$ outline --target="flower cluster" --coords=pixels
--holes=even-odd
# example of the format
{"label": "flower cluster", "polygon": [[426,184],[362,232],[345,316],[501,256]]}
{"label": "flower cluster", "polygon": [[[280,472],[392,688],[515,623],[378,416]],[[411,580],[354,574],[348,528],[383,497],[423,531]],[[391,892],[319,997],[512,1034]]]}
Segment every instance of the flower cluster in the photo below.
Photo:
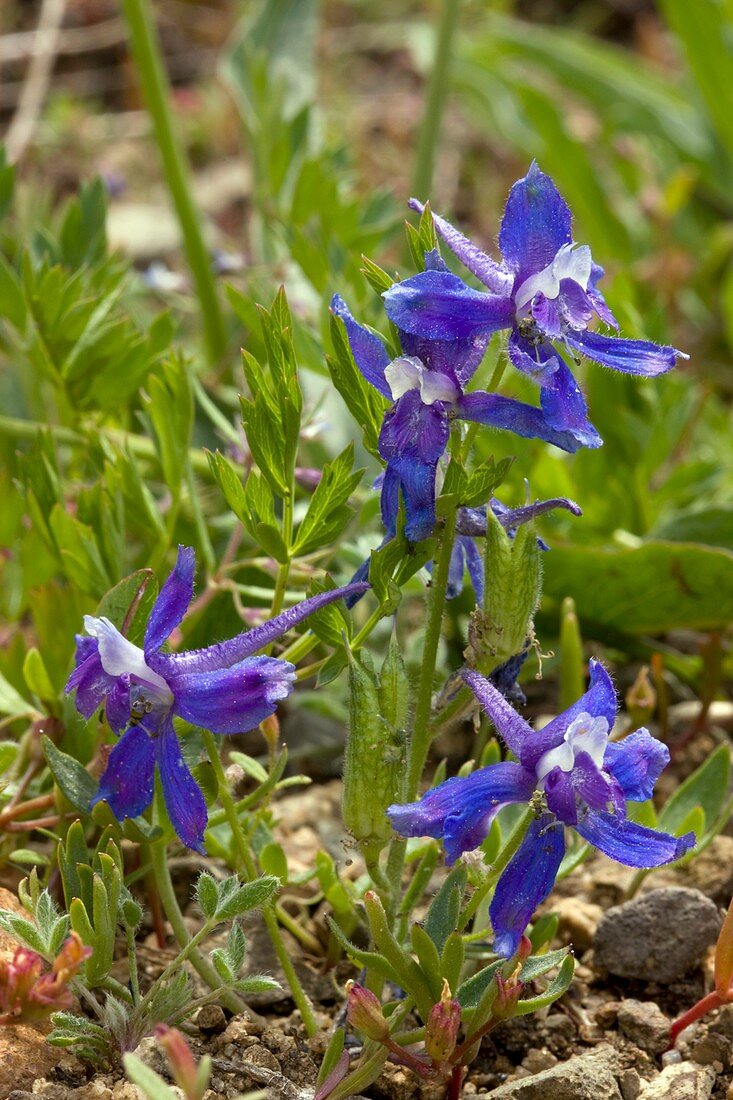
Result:
{"label": "flower cluster", "polygon": [[577,702],[539,731],[533,731],[490,681],[468,668],[462,674],[515,759],[488,766],[465,777],[450,778],[412,804],[391,806],[388,812],[395,830],[404,836],[428,836],[442,838],[449,864],[481,845],[498,810],[511,803],[539,804],[538,814],[531,821],[519,848],[499,879],[490,909],[495,952],[511,957],[537,906],[550,894],[565,850],[564,829],[571,826],[588,842],[618,862],[634,867],[652,868],[678,859],[695,844],[694,832],[678,838],[637,824],[627,816],[626,803],[650,799],[657,778],[669,760],[668,748],[642,727],[619,742],[609,740],[617,714],[616,695],[608,673],[598,661],[590,661],[590,688]]}
{"label": "flower cluster", "polygon": [[[378,449],[387,466],[382,489],[382,515],[387,534],[394,534],[400,491],[405,502],[407,538],[416,541],[430,535],[435,524],[435,470],[447,447],[451,420],[471,421],[545,441],[572,453],[581,447],[598,447],[603,442],[588,417],[585,399],[566,361],[581,355],[624,373],[649,377],[668,371],[683,354],[671,347],[606,335],[588,329],[594,319],[618,330],[618,324],[597,286],[604,270],[593,262],[589,247],[572,242],[571,212],[551,179],[533,163],[527,175],[512,186],[498,235],[502,261],[496,262],[441,217],[433,217],[437,232],[459,260],[487,289],[479,292],[450,271],[436,250],[426,254],[426,270],[393,286],[384,293],[386,313],[398,330],[402,354],[392,360],[382,340],[355,321],[341,297],[333,298],[331,310],[344,321],[353,357],[364,378],[393,404],[385,416]],[[540,408],[493,393],[465,390],[482,359],[492,333],[508,329],[508,357],[514,366],[540,386]],[[423,204],[411,199],[411,207],[422,212]]]}
{"label": "flower cluster", "polygon": [[43,973],[43,959],[38,954],[23,946],[17,946],[12,959],[0,960],[0,1024],[32,1023],[46,1018],[53,1012],[70,1008],[74,1001],[67,984],[81,971],[85,961],[92,953],[92,949],[83,945],[77,933],[72,932],[63,945],[49,972]]}
{"label": "flower cluster", "polygon": [[118,819],[140,815],[152,801],[156,765],[159,774],[169,817],[180,839],[191,848],[202,852],[207,810],[204,796],[185,762],[173,724],[175,715],[219,735],[250,731],[275,711],[278,703],[292,691],[296,668],[288,661],[254,654],[316,611],[338,599],[363,593],[369,585],[359,583],[321,593],[286,611],[261,626],[207,648],[176,653],[163,652],[164,643],[181,622],[193,596],[195,556],[192,548],[179,547],[176,564],[156,599],[147,624],[142,648],[132,644],[108,619],[85,616],[85,636],[78,635],[75,666],[66,686],[66,692],[76,691],[76,708],[87,719],[104,704],[107,721],[114,732],[125,731],[110,753],[95,801],[105,800]]}

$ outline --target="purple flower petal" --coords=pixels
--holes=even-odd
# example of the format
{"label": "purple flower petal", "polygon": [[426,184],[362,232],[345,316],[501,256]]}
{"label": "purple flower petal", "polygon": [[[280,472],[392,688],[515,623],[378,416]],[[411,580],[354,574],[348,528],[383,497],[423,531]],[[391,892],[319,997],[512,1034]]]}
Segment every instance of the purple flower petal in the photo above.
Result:
{"label": "purple flower petal", "polygon": [[515,316],[512,299],[474,290],[450,272],[424,271],[400,283],[395,284],[383,294],[387,315],[398,329],[430,339],[446,341],[469,338],[479,334],[488,334],[511,325]]}
{"label": "purple flower petal", "polygon": [[492,818],[503,804],[526,801],[532,794],[535,784],[535,776],[514,762],[504,762],[480,769],[465,777],[453,777],[428,792],[417,802],[389,807],[387,813],[395,830],[403,836],[430,836],[443,839],[447,862],[453,864],[462,853],[477,848],[486,836]]}
{"label": "purple flower petal", "polygon": [[391,393],[384,375],[385,368],[389,365],[390,358],[382,341],[373,333],[355,321],[346,304],[339,295],[335,295],[331,302],[331,311],[344,321],[351,350],[358,368],[366,380],[387,398],[391,400]]}
{"label": "purple flower petal", "polygon": [[435,524],[435,480],[437,463],[447,447],[449,432],[448,418],[441,401],[430,405],[424,404],[418,390],[410,390],[402,396],[386,414],[379,440],[379,451],[393,477],[383,485],[383,499],[390,502],[385,524],[392,518],[391,513],[394,501],[394,474],[398,479],[405,503],[406,519],[405,535],[410,540],[415,542],[430,536]]}
{"label": "purple flower petal", "polygon": [[578,824],[577,831],[587,841],[611,858],[625,865],[640,868],[656,867],[680,858],[696,844],[695,834],[691,832],[679,838],[643,826],[611,813],[592,810]]}
{"label": "purple flower petal", "polygon": [[595,311],[593,301],[580,285],[571,279],[563,279],[560,283],[560,290],[558,301],[561,314],[564,320],[572,329],[585,330]]}
{"label": "purple flower petal", "polygon": [[230,668],[186,673],[171,678],[170,683],[175,696],[175,713],[193,724],[219,734],[232,734],[251,730],[276,710],[278,701],[290,695],[296,678],[295,667],[289,662],[269,657],[250,657]]}
{"label": "purple flower petal", "polygon": [[[473,546],[472,540],[458,536],[455,540],[451,554],[448,573],[448,580],[446,590],[446,599],[455,599],[462,593],[466,561],[466,547],[469,542]],[[427,565],[428,571],[432,574],[434,564],[430,561]]]}
{"label": "purple flower petal", "polygon": [[78,711],[85,719],[89,719],[97,708],[101,706],[116,683],[116,677],[107,674],[102,667],[97,639],[76,634],[76,644],[75,667],[68,680],[65,689],[66,694],[76,690],[75,704]]}
{"label": "purple flower petal", "polygon": [[591,659],[589,664],[590,682],[588,690],[573,705],[550,722],[540,731],[533,732],[531,738],[524,740],[520,756],[523,765],[529,768],[534,768],[542,755],[563,742],[566,731],[573,721],[582,714],[605,718],[611,731],[613,727],[618,709],[616,694],[608,672],[598,661]]}
{"label": "purple flower petal", "polygon": [[576,794],[572,781],[571,774],[556,766],[547,775],[545,779],[545,790],[548,808],[560,821],[569,826],[575,826],[578,820]]}
{"label": "purple flower petal", "polygon": [[340,599],[364,593],[370,588],[368,582],[345,586],[320,593],[290,608],[266,623],[234,638],[202,649],[185,651],[181,653],[157,655],[154,660],[155,668],[168,679],[186,672],[201,672],[230,667],[255,653],[280,637],[315,611]]}
{"label": "purple flower petal", "polygon": [[157,761],[167,812],[176,834],[187,847],[205,854],[204,833],[208,818],[206,803],[202,792],[182,757],[180,746],[170,718],[164,725],[155,743]]}
{"label": "purple flower petal", "polygon": [[649,341],[629,340],[593,332],[572,333],[568,332],[565,336],[565,343],[596,362],[627,374],[649,377],[653,377],[667,372],[675,366],[677,358],[690,358],[671,346],[661,346]]}
{"label": "purple flower petal", "polygon": [[525,374],[539,385],[545,385],[550,377],[558,368],[560,364],[560,357],[552,345],[544,340],[532,340],[521,336],[518,329],[514,329],[509,338],[507,348],[508,357],[517,370]]}
{"label": "purple flower petal", "polygon": [[195,552],[193,548],[179,545],[176,564],[163,586],[154,604],[146,627],[144,645],[144,652],[155,651],[161,648],[172,632],[181,622],[192,599],[195,568]]}
{"label": "purple flower petal", "polygon": [[[500,295],[507,295],[511,292],[513,279],[512,275],[504,269],[442,217],[433,213],[433,220],[436,230],[440,236],[463,265],[493,292]],[[425,206],[415,198],[409,200],[410,208],[422,214]]]}
{"label": "purple flower petal", "polygon": [[625,816],[625,801],[622,790],[615,778],[598,767],[588,753],[580,751],[576,753],[571,776],[573,786],[578,798],[593,810],[600,810],[614,812]]}
{"label": "purple flower petal", "polygon": [[537,164],[533,162],[526,177],[515,183],[510,192],[499,232],[499,243],[504,263],[516,272],[515,286],[519,286],[529,276],[541,271],[552,262],[561,247],[571,243],[571,212],[550,177],[539,170]]}
{"label": "purple flower petal", "polygon": [[562,334],[564,317],[559,298],[549,298],[541,293],[537,293],[531,303],[532,316],[542,334],[551,339],[559,338]]}
{"label": "purple flower petal", "polygon": [[559,432],[566,432],[572,435],[579,445],[594,448],[600,447],[603,442],[597,431],[588,418],[585,399],[572,373],[564,362],[559,362],[558,368],[542,386],[540,397],[542,412],[548,424]]}
{"label": "purple flower petal", "polygon": [[525,438],[537,438],[573,454],[581,445],[573,431],[558,429],[548,423],[542,410],[507,397],[481,391],[475,391],[461,397],[455,407],[454,415],[460,419],[477,422],[499,429],[508,431]]}
{"label": "purple flower petal", "polygon": [[457,340],[430,340],[421,335],[400,331],[400,340],[405,355],[417,358],[431,370],[447,375],[461,390],[473,375],[483,359],[490,335],[480,334]]}
{"label": "purple flower petal", "polygon": [[139,815],[149,806],[153,796],[155,753],[153,742],[141,724],[130,727],[112,749],[109,756],[106,769],[101,778],[98,792],[92,800],[91,807],[103,800],[107,802],[112,812],[118,820]]}
{"label": "purple flower petal", "polygon": [[466,559],[466,563],[469,575],[474,592],[477,605],[483,605],[484,597],[484,564],[482,555],[479,552],[473,539],[464,539],[463,542]]}
{"label": "purple flower petal", "polygon": [[532,821],[518,850],[499,879],[489,912],[494,935],[493,949],[498,955],[510,957],[516,953],[521,938],[536,909],[550,894],[565,850],[563,828],[550,814],[544,814]]}
{"label": "purple flower petal", "polygon": [[106,698],[105,705],[105,715],[110,728],[117,733],[127,726],[130,720],[131,706],[130,676],[122,675],[116,679]]}
{"label": "purple flower petal", "polygon": [[503,694],[487,679],[474,670],[465,668],[460,671],[462,677],[487,713],[499,734],[509,749],[521,759],[526,751],[527,742],[537,736],[529,725],[506,700]]}
{"label": "purple flower petal", "polygon": [[632,801],[644,801],[652,797],[654,786],[660,774],[669,762],[670,756],[667,746],[650,734],[647,729],[641,728],[617,743],[609,742],[604,757],[604,767],[618,782],[626,798]]}

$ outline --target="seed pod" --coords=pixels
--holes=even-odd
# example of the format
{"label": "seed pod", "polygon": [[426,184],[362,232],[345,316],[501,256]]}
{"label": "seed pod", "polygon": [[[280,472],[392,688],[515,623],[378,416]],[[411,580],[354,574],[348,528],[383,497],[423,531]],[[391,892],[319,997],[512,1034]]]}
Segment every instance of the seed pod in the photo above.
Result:
{"label": "seed pod", "polygon": [[368,657],[351,656],[349,674],[350,704],[350,726],[346,746],[344,766],[343,821],[363,849],[369,849],[371,856],[378,854],[391,836],[391,827],[386,814],[387,807],[397,800],[399,779],[403,761],[402,735],[383,714],[380,694],[384,696],[391,717],[401,714],[392,685],[394,677],[394,657],[391,663],[392,669],[385,678],[385,689],[380,693],[380,683]]}

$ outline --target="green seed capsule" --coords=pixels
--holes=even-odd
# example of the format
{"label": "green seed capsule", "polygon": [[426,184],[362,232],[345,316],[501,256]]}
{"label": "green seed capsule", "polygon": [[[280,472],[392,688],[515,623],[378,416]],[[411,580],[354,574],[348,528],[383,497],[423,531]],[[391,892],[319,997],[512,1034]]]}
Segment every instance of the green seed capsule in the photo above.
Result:
{"label": "green seed capsule", "polygon": [[380,851],[391,837],[391,827],[386,814],[387,807],[398,799],[400,774],[404,763],[404,724],[407,714],[409,687],[401,659],[393,642],[383,667],[381,678],[377,676],[368,657],[351,656],[349,674],[350,704],[350,724],[344,763],[343,821],[362,848],[368,848],[372,855]]}

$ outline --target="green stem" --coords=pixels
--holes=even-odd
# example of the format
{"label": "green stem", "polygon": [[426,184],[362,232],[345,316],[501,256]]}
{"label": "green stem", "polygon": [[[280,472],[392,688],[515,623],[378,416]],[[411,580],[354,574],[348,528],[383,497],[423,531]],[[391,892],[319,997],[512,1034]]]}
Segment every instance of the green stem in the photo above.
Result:
{"label": "green stem", "polygon": [[190,462],[186,462],[186,479],[189,501],[193,517],[199,547],[207,574],[212,575],[216,568],[216,558],[209,534],[206,522],[202,511],[200,498],[196,487],[193,470]]}
{"label": "green stem", "polygon": [[140,993],[135,938],[135,929],[127,923],[125,927],[129,967],[129,973],[130,989],[132,996],[132,1001],[135,1006],[140,1002]]}
{"label": "green stem", "polygon": [[[205,747],[217,779],[220,799],[230,827],[237,852],[245,876],[250,881],[256,878],[258,874],[255,860],[243,831],[219,754],[216,740],[209,731],[204,731],[203,738]],[[282,937],[273,906],[265,906],[263,910],[263,919],[272,943],[309,1037],[313,1036],[318,1030],[318,1025],[311,1005],[300,982]]]}
{"label": "green stem", "polygon": [[170,102],[170,90],[155,32],[148,0],[122,0],[122,7],[129,29],[131,50],[153,125],[156,142],[160,152],[166,179],[181,227],[187,259],[192,273],[202,314],[207,351],[212,362],[218,361],[227,349],[227,333],[208,252],[203,237],[198,213],[193,199],[188,165],[174,131]]}
{"label": "green stem", "polygon": [[420,130],[413,181],[413,193],[420,199],[428,198],[432,184],[435,160],[439,139],[443,112],[448,86],[452,43],[457,23],[460,0],[443,0],[440,22],[437,29],[433,65],[428,84],[425,111]]}
{"label": "green stem", "polygon": [[406,792],[406,802],[415,799],[427,757],[431,740],[430,718],[432,703],[433,684],[445,602],[451,556],[454,542],[456,522],[456,509],[454,505],[446,516],[429,596],[427,619],[412,736],[408,748]]}
{"label": "green stem", "polygon": [[[127,450],[135,457],[159,462],[156,450],[152,440],[144,436],[114,428],[91,426],[88,434],[64,426],[50,425],[36,421],[0,416],[0,435],[18,439],[36,440],[40,431],[49,431],[57,443],[74,447],[87,448],[91,439],[105,439],[114,445]],[[195,473],[211,478],[211,471],[205,454],[202,450],[190,449],[189,460]]]}
{"label": "green stem", "polygon": [[[186,950],[191,963],[212,991],[221,988],[221,980],[214,967],[195,946],[191,949],[192,938],[187,928],[175,895],[168,866],[165,841],[159,841],[150,845],[151,867],[163,906],[177,942],[181,950]],[[233,991],[226,991],[221,998],[222,1004],[235,1013],[247,1011],[244,1003]]]}

